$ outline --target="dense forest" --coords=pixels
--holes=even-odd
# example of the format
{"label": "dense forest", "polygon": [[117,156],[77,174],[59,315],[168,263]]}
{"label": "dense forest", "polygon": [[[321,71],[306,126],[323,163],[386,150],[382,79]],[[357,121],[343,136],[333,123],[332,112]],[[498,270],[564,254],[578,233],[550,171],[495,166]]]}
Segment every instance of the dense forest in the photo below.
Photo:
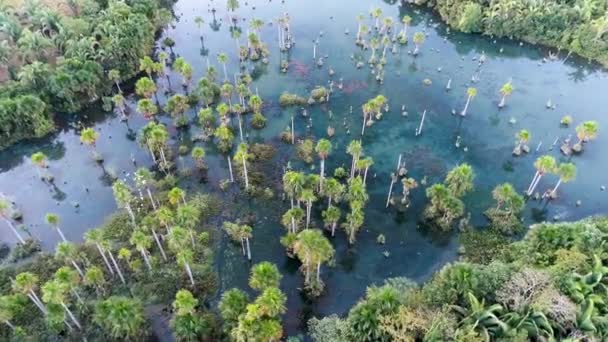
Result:
{"label": "dense forest", "polygon": [[552,0],[530,1],[521,0],[477,1],[427,0],[412,0],[408,2],[430,7],[436,10],[444,21],[454,28],[464,32],[482,33],[491,36],[522,40],[534,44],[541,44],[562,50],[566,53],[570,51],[589,59],[597,61],[604,66],[608,65],[608,24],[607,5],[605,1],[597,0]]}
{"label": "dense forest", "polygon": [[53,117],[58,113],[75,113],[90,103],[102,99],[116,82],[132,78],[139,70],[139,60],[150,53],[154,43],[154,33],[172,19],[171,13],[156,0],[138,0],[122,2],[110,1],[79,0],[69,2],[69,10],[51,9],[36,1],[27,1],[17,8],[4,4],[0,12],[0,72],[6,80],[0,84],[0,148],[4,148],[19,140],[26,138],[41,137],[55,130]]}

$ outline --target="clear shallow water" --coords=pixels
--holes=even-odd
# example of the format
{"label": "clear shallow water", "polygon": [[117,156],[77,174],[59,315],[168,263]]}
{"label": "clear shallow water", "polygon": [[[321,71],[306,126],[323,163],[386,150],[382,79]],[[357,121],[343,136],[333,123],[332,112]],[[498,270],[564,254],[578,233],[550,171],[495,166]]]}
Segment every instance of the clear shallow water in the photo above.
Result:
{"label": "clear shallow water", "polygon": [[[509,181],[523,192],[534,174],[533,160],[543,152],[565,161],[556,148],[548,150],[555,138],[565,138],[575,130],[558,127],[561,116],[572,115],[576,124],[588,119],[600,121],[600,136],[588,145],[584,154],[571,158],[578,168],[578,179],[560,187],[560,198],[546,206],[529,201],[524,214],[527,223],[543,217],[573,220],[595,214],[606,214],[608,192],[600,192],[600,185],[608,185],[608,157],[604,149],[608,142],[605,92],[608,74],[577,58],[541,63],[548,50],[509,41],[494,41],[487,37],[450,33],[437,17],[412,7],[401,8],[384,2],[322,1],[287,1],[283,4],[276,1],[242,1],[237,13],[240,19],[262,18],[266,23],[288,11],[297,46],[289,54],[290,70],[287,75],[280,74],[276,26],[264,26],[262,37],[272,51],[269,65],[256,65],[254,86],[265,101],[264,112],[269,121],[263,131],[247,130],[251,141],[270,140],[280,149],[273,162],[283,167],[294,153],[293,146],[280,144],[277,138],[295,113],[297,134],[324,137],[329,123],[337,130],[332,142],[334,150],[327,163],[328,171],[351,161],[344,151],[350,139],[359,138],[362,103],[380,92],[389,99],[391,111],[367,131],[363,140],[364,152],[375,160],[367,183],[370,195],[365,222],[354,247],[349,250],[341,233],[333,240],[336,251],[335,267],[322,269],[327,292],[314,303],[305,303],[297,290],[303,284],[297,262],[287,259],[278,238],[285,233],[278,220],[288,205],[277,200],[265,203],[255,200],[233,202],[234,194],[224,195],[224,216],[232,220],[254,211],[256,215],[252,245],[254,262],[269,260],[278,264],[284,275],[282,286],[289,298],[285,326],[287,333],[301,332],[306,316],[343,313],[363,294],[367,285],[392,276],[406,276],[421,282],[457,254],[456,234],[437,236],[417,229],[416,222],[426,203],[423,187],[413,190],[413,205],[404,213],[384,209],[390,173],[395,167],[398,155],[402,152],[411,175],[419,180],[427,175],[429,185],[442,180],[448,170],[462,161],[472,165],[477,175],[475,191],[464,199],[475,225],[485,223],[481,212],[491,205],[491,191],[497,184]],[[45,212],[59,213],[67,238],[80,241],[83,232],[102,223],[105,217],[116,210],[112,192],[101,168],[92,161],[88,147],[81,145],[74,122],[67,122],[54,137],[24,143],[0,153],[0,191],[10,196],[22,209],[28,229],[51,250],[59,237],[44,224]],[[194,81],[203,75],[207,57],[201,55],[201,44],[194,16],[204,17],[204,44],[221,80],[222,70],[215,60],[218,52],[230,54],[229,73],[237,72],[236,44],[230,37],[230,25],[224,1],[204,2],[181,0],[173,8],[179,19],[163,34],[176,40],[175,53],[187,59],[195,69]],[[411,57],[403,47],[398,55],[388,53],[384,85],[377,84],[367,67],[356,71],[351,55],[369,58],[371,52],[355,48],[356,14],[367,13],[371,6],[381,6],[385,14],[397,19],[406,13],[415,18],[408,34],[425,29],[428,35],[418,58]],[[94,125],[101,133],[97,148],[105,157],[105,168],[121,176],[134,170],[131,157],[140,165],[152,165],[148,154],[138,146],[128,128],[115,117],[92,108],[84,125]],[[335,91],[329,104],[307,109],[314,119],[312,130],[306,130],[307,119],[300,117],[298,108],[279,109],[278,98],[283,90],[304,95],[316,85],[327,85],[329,66],[337,72],[331,79],[343,78],[346,91]],[[217,256],[221,291],[235,286],[246,288],[249,265],[240,254],[240,250],[222,238]],[[189,181],[186,186],[217,192],[217,181],[228,177],[227,164],[212,144],[206,144],[210,181],[206,186]],[[460,111],[466,99],[465,92],[479,64],[472,60],[484,51],[488,57],[479,74],[478,92],[465,119],[450,115],[452,110]],[[28,156],[40,149],[50,157],[50,171],[55,177],[56,190],[39,181]],[[511,157],[515,133],[523,128],[531,130],[533,151],[542,140],[540,152],[519,158]],[[503,110],[496,109],[501,85],[511,78],[515,89]],[[129,126],[136,132],[146,121],[134,111],[136,98],[131,95]],[[317,56],[328,56],[322,69],[315,68],[312,56],[312,40],[319,38]],[[413,136],[424,109],[428,111],[422,136]],[[188,133],[180,137],[170,124],[174,146],[188,142]],[[542,190],[554,185],[556,177],[545,177],[538,188]],[[1,240],[14,241],[7,227],[0,226]],[[218,10],[215,17],[220,30],[211,30],[213,5]],[[380,246],[374,241],[379,233],[386,235],[386,245]],[[239,19],[243,43],[248,23]],[[188,156],[178,159],[179,165],[192,166]],[[554,110],[544,108],[548,98],[558,107]],[[301,169],[310,168],[291,158],[294,166]],[[401,105],[405,105],[410,116],[401,117]],[[460,150],[454,146],[457,135],[462,138]],[[426,77],[434,82],[429,87],[421,84]],[[180,84],[179,76],[172,75],[172,84]],[[451,77],[452,91],[443,89]],[[314,219],[321,223],[318,207]],[[279,167],[268,178],[278,177]],[[192,126],[190,134],[196,134],[198,127]],[[346,134],[345,121],[352,133]],[[390,251],[388,260],[381,254]],[[582,207],[573,205],[581,199]]]}

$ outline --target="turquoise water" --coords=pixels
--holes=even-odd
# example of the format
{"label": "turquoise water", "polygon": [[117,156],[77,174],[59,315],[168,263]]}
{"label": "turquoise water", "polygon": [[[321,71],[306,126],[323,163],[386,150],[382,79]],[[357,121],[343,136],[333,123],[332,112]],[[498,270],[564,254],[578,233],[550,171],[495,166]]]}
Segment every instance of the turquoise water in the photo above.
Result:
{"label": "turquoise water", "polygon": [[[553,142],[574,133],[574,128],[560,128],[559,119],[566,114],[574,116],[574,126],[587,119],[600,121],[600,137],[587,145],[584,154],[570,158],[578,166],[578,179],[560,187],[560,197],[548,204],[529,201],[524,214],[527,224],[543,219],[573,220],[595,214],[606,214],[608,192],[600,191],[600,185],[608,185],[608,158],[605,152],[608,99],[605,95],[608,74],[591,64],[561,52],[559,60],[543,62],[549,50],[516,42],[450,32],[433,14],[411,7],[376,1],[274,1],[243,1],[236,13],[244,38],[250,18],[260,18],[267,23],[288,11],[296,44],[289,54],[290,66],[288,74],[281,74],[276,25],[265,25],[261,35],[271,52],[269,64],[247,65],[256,77],[253,85],[265,102],[263,111],[269,122],[263,131],[254,131],[245,124],[250,141],[269,141],[279,149],[267,171],[279,199],[268,202],[242,199],[235,190],[222,195],[216,183],[228,177],[227,164],[211,144],[206,144],[210,183],[184,182],[190,193],[198,189],[214,192],[223,199],[223,219],[233,220],[255,212],[252,247],[254,262],[269,260],[278,264],[284,275],[282,287],[289,297],[285,328],[288,333],[298,333],[309,315],[343,314],[364,293],[366,286],[387,277],[406,276],[421,282],[457,255],[457,233],[440,235],[427,233],[416,226],[426,201],[423,187],[413,190],[411,207],[405,212],[384,208],[391,173],[401,153],[411,176],[419,180],[426,176],[429,185],[442,180],[448,170],[462,161],[471,164],[476,172],[475,191],[464,199],[474,224],[484,225],[483,210],[492,205],[491,190],[499,183],[510,182],[523,193],[534,175],[533,161],[546,152],[565,162]],[[344,149],[351,139],[360,138],[362,104],[379,93],[389,98],[390,111],[367,131],[363,139],[364,152],[375,160],[367,182],[371,200],[365,210],[365,223],[355,246],[349,249],[341,232],[332,241],[336,249],[335,266],[321,270],[327,292],[312,304],[305,301],[297,288],[303,286],[298,263],[286,257],[278,238],[285,232],[278,222],[288,204],[280,201],[280,173],[289,160],[294,167],[318,173],[318,159],[314,169],[295,160],[293,146],[282,144],[277,137],[295,115],[297,136],[325,137],[328,124],[337,130],[332,142],[334,149],[326,164],[328,170],[351,162]],[[69,239],[80,240],[84,231],[100,224],[117,209],[104,171],[92,161],[88,148],[78,142],[79,123],[68,117],[54,136],[22,144],[0,153],[0,190],[15,201],[24,214],[24,225],[51,250],[59,237],[44,224],[44,213],[53,211],[61,216],[63,229]],[[229,54],[228,73],[237,72],[236,44],[230,37],[230,21],[223,1],[201,2],[182,0],[173,7],[178,19],[161,36],[175,39],[174,52],[193,64],[196,82],[206,68],[207,57],[201,55],[201,39],[193,18],[200,14],[206,22],[202,30],[209,60],[218,70],[218,79],[223,79],[221,66],[216,63],[217,52]],[[408,34],[424,30],[428,35],[417,58],[406,53],[412,46],[402,47],[397,55],[388,51],[384,85],[376,82],[368,67],[357,70],[351,57],[368,59],[371,53],[355,47],[356,14],[367,13],[372,6],[380,6],[385,14],[397,19],[406,13],[414,18]],[[91,108],[82,124],[99,129],[98,151],[105,157],[105,169],[125,178],[135,169],[131,157],[140,165],[150,166],[152,161],[132,137],[146,121],[135,112],[135,96],[128,96],[131,113],[127,126],[116,117]],[[326,85],[331,78],[337,84],[342,77],[345,91],[335,90],[328,104],[307,108],[313,120],[310,130],[299,108],[281,109],[277,97],[284,91],[306,95],[315,85]],[[221,238],[217,257],[221,291],[236,286],[245,288],[250,264],[241,257],[239,248]],[[50,171],[55,177],[56,189],[40,182],[28,156],[40,149],[50,157]],[[530,156],[511,157],[516,132],[525,128],[532,133]],[[461,111],[473,74],[480,79],[473,86],[479,90],[465,118],[451,115],[452,110]],[[499,89],[510,78],[515,88],[504,109],[498,111]],[[199,131],[193,125],[189,134],[180,134],[170,127],[175,148]],[[314,66],[312,41],[318,38],[317,57],[328,56],[322,69]],[[541,192],[555,184],[557,177],[547,176],[540,183]],[[424,109],[428,112],[421,136],[414,136]],[[2,240],[14,242],[7,227],[0,226]],[[189,157],[178,158],[178,166],[192,167]],[[386,246],[375,244],[378,233],[386,235]],[[314,220],[320,224],[321,202],[314,212]],[[557,106],[553,111],[544,107],[549,98]],[[477,60],[484,52],[487,60],[480,68]],[[179,75],[171,75],[174,86],[180,83]],[[406,107],[408,117],[401,116],[401,106]],[[444,90],[449,78],[453,90]],[[433,81],[430,86],[423,85],[424,78]],[[460,149],[454,145],[460,135]],[[213,23],[212,7],[217,9]],[[329,77],[330,66],[336,75]],[[164,79],[158,82],[166,88]]]}

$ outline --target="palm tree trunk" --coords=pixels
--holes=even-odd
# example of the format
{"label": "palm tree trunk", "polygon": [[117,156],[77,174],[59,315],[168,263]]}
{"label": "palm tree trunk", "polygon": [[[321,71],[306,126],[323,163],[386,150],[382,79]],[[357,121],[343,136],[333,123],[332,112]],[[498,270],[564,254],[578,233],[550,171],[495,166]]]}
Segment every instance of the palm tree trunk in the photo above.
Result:
{"label": "palm tree trunk", "polygon": [[532,187],[532,189],[530,191],[529,195],[531,195],[534,191],[538,185],[538,184],[540,181],[543,175],[542,173],[539,173],[539,175],[536,180],[536,181]]}
{"label": "palm tree trunk", "polygon": [[244,173],[245,181],[245,189],[248,189],[249,185],[247,169],[245,156],[243,153],[242,157]]}
{"label": "palm tree trunk", "polygon": [[152,268],[146,252],[143,248],[140,248],[139,250],[149,270],[152,271]]}
{"label": "palm tree trunk", "polygon": [[244,257],[246,254],[245,246],[244,241],[244,239],[240,239],[242,249],[242,253]]}
{"label": "palm tree trunk", "polygon": [[317,282],[321,281],[320,280],[320,275],[321,263],[319,262],[317,263],[316,278]]}
{"label": "palm tree trunk", "polygon": [[157,162],[157,160],[153,150],[151,146],[148,143],[148,149],[152,158],[154,163],[156,164]]}
{"label": "palm tree trunk", "polygon": [[466,116],[467,112],[471,97],[469,96],[468,96],[466,101],[465,106],[462,112],[461,113],[462,116]]}
{"label": "palm tree trunk", "polygon": [[18,231],[9,219],[4,218],[4,220],[10,228],[14,234],[18,239],[21,244],[25,244],[25,240],[23,239]]}
{"label": "palm tree trunk", "polygon": [[15,330],[15,326],[8,320],[4,320],[4,323],[11,328],[11,330],[15,331],[13,330]]}
{"label": "palm tree trunk", "polygon": [[366,184],[366,180],[368,172],[369,166],[366,166],[364,173],[364,175],[363,180],[365,186]]}
{"label": "palm tree trunk", "polygon": [[332,197],[330,194],[328,197],[328,207],[327,207],[328,209],[331,208],[332,204]]}
{"label": "palm tree trunk", "polygon": [[562,182],[562,178],[560,178],[551,193],[553,194],[551,195],[555,195],[557,191],[557,190],[561,184]]}
{"label": "palm tree trunk", "polygon": [[158,210],[157,209],[157,206],[153,196],[151,192],[150,188],[146,188],[147,193],[150,200],[152,204],[154,211]]}
{"label": "palm tree trunk", "polygon": [[331,236],[334,237],[335,233],[336,225],[337,227],[337,222],[332,222],[331,232]]}
{"label": "palm tree trunk", "polygon": [[82,329],[82,328],[79,322],[69,308],[62,302],[61,305],[68,314],[71,319],[76,326],[77,326],[79,330]]}
{"label": "palm tree trunk", "polygon": [[295,139],[294,122],[294,118],[292,115],[291,120],[291,141],[292,145],[295,144]]}
{"label": "palm tree trunk", "polygon": [[103,259],[105,263],[107,268],[111,274],[112,275],[114,275],[114,271],[109,262],[105,254],[103,249],[99,243],[96,243],[96,246]]}
{"label": "palm tree trunk", "polygon": [[385,208],[386,207],[387,209],[390,203],[390,199],[392,194],[393,184],[394,186],[394,181],[392,178],[391,181],[390,185],[387,199]]}
{"label": "palm tree trunk", "polygon": [[76,290],[77,289],[73,288],[72,287],[71,292],[77,299],[77,300],[80,304],[84,304],[84,301],[83,301],[81,296],[80,295]]}
{"label": "palm tree trunk", "polygon": [[108,250],[108,254],[120,278],[123,285],[127,283],[126,282],[118,264],[115,259],[111,251],[112,250]]}
{"label": "palm tree trunk", "polygon": [[356,37],[358,42],[360,40],[361,32],[361,26],[362,26],[360,22],[358,24],[357,36]]}
{"label": "palm tree trunk", "polygon": [[129,203],[126,203],[125,205],[125,209],[126,209],[130,217],[132,225],[135,227],[136,226],[135,217],[134,213]]}
{"label": "palm tree trunk", "polygon": [[250,262],[251,260],[251,251],[250,247],[249,238],[245,238],[247,251],[247,257]]}
{"label": "palm tree trunk", "polygon": [[185,262],[184,264],[188,275],[192,286],[196,285],[193,277],[192,271],[190,267],[189,263]]}
{"label": "palm tree trunk", "polygon": [[47,313],[47,311],[44,305],[44,304],[41,303],[36,294],[32,291],[30,291],[27,295],[30,299],[46,317]]}
{"label": "palm tree trunk", "polygon": [[58,233],[63,241],[66,242],[67,242],[67,240],[61,229],[57,226],[56,228]]}
{"label": "palm tree trunk", "polygon": [[192,246],[193,250],[195,247],[195,243],[194,234],[192,229],[188,229],[191,241]]}
{"label": "palm tree trunk", "polygon": [[228,80],[226,65],[227,64],[223,63],[223,69],[225,78],[225,82],[229,81]]}
{"label": "palm tree trunk", "polygon": [[322,158],[320,164],[320,182],[319,184],[321,193],[323,190],[323,185],[325,166],[325,158]]}
{"label": "palm tree trunk", "polygon": [[164,261],[167,261],[167,257],[166,255],[163,247],[158,236],[158,235],[154,229],[152,229],[153,236],[160,251]]}
{"label": "palm tree trunk", "polygon": [[243,136],[242,121],[241,115],[239,112],[238,117],[239,131],[241,142],[245,141],[244,140]]}
{"label": "palm tree trunk", "polygon": [[528,195],[531,193],[531,190],[536,180],[539,175],[539,171],[537,170],[533,178],[533,179],[530,184],[528,190],[527,188],[526,192]]}
{"label": "palm tree trunk", "polygon": [[233,183],[234,183],[234,180],[232,168],[230,157],[231,156],[227,156],[228,163],[230,176],[230,182]]}
{"label": "palm tree trunk", "polygon": [[498,107],[501,108],[505,106],[506,96],[507,95],[503,95],[501,98],[500,103],[499,101]]}
{"label": "palm tree trunk", "polygon": [[309,227],[311,213],[311,209],[312,203],[311,201],[307,201],[306,212],[306,229],[310,228]]}
{"label": "palm tree trunk", "polygon": [[84,274],[82,270],[75,261],[76,260],[71,259],[70,261],[79,274],[80,276],[84,278]]}
{"label": "palm tree trunk", "polygon": [[365,131],[366,123],[366,116],[364,113],[363,117],[363,121],[361,135],[363,136]]}

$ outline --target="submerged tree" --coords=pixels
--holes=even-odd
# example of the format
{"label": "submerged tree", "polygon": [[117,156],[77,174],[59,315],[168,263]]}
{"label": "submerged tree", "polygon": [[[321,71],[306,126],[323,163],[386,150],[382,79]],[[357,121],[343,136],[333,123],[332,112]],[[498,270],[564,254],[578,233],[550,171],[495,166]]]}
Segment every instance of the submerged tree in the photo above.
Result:
{"label": "submerged tree", "polygon": [[414,53],[413,51],[414,56],[417,56],[419,53],[420,46],[424,43],[426,37],[425,36],[423,32],[415,32],[413,36],[413,41],[415,45]]}
{"label": "submerged tree", "polygon": [[503,108],[505,106],[506,102],[506,98],[512,93],[514,89],[512,85],[511,81],[509,81],[502,86],[500,90],[501,98],[501,99],[498,105],[499,108]]}
{"label": "submerged tree", "polygon": [[252,230],[251,226],[245,225],[238,223],[233,223],[227,221],[223,223],[223,229],[232,240],[236,242],[240,242],[242,249],[243,256],[247,256],[248,260],[251,260],[251,250],[249,241],[252,237]]}
{"label": "submerged tree", "polygon": [[467,100],[465,104],[465,106],[461,113],[461,117],[462,115],[463,117],[467,115],[468,108],[471,101],[477,94],[477,89],[472,87],[469,87],[467,90]]}
{"label": "submerged tree", "polygon": [[341,212],[339,208],[332,206],[322,212],[322,216],[325,224],[325,227],[329,228],[331,231],[332,238],[335,234],[335,230],[341,216]]}
{"label": "submerged tree", "polygon": [[598,133],[599,125],[596,121],[586,121],[576,127],[576,133],[579,140],[573,147],[573,150],[578,153],[583,150],[583,144],[592,140],[596,138]]}
{"label": "submerged tree", "polygon": [[551,192],[551,197],[557,197],[557,190],[562,183],[567,183],[575,179],[577,170],[575,165],[572,163],[562,163],[556,168],[555,172],[560,177],[557,183]]}
{"label": "submerged tree", "polygon": [[302,231],[298,235],[294,247],[294,251],[302,263],[302,270],[305,276],[305,286],[308,291],[313,297],[321,294],[323,290],[323,284],[320,278],[321,265],[331,260],[334,254],[334,250],[330,242],[325,238],[320,230],[314,229],[310,229]]}
{"label": "submerged tree", "polygon": [[545,174],[550,173],[554,171],[556,167],[556,159],[549,155],[545,155],[540,157],[535,161],[534,166],[537,170],[533,179],[526,193],[528,196],[532,195],[537,186],[541,179]]}
{"label": "submerged tree", "polygon": [[320,139],[317,144],[315,149],[321,161],[320,168],[320,191],[323,191],[323,183],[325,176],[325,161],[331,152],[332,150],[332,145],[330,141],[326,139]]}

